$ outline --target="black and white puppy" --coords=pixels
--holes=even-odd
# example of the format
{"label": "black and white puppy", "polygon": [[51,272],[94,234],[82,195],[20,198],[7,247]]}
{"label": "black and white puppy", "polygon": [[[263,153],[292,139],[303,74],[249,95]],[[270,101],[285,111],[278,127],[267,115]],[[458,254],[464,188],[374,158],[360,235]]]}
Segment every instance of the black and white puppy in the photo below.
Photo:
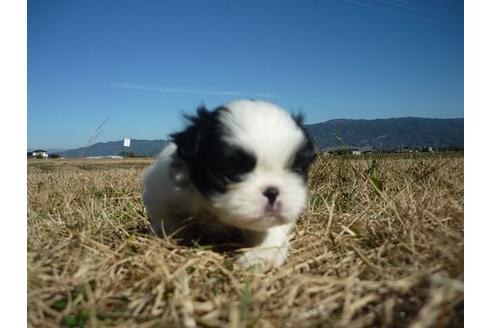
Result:
{"label": "black and white puppy", "polygon": [[278,267],[284,263],[288,254],[288,235],[305,206],[307,195],[307,185],[308,169],[314,158],[313,141],[302,126],[301,116],[292,116],[279,107],[269,102],[250,100],[237,100],[210,111],[203,107],[199,107],[195,116],[187,116],[189,124],[184,131],[171,135],[171,142],[164,148],[156,162],[145,170],[143,178],[144,185],[143,200],[154,230],[160,235],[178,235],[182,238],[203,238],[211,242],[226,240],[232,235],[249,250],[241,255],[237,263],[245,268],[260,261],[265,267]]}

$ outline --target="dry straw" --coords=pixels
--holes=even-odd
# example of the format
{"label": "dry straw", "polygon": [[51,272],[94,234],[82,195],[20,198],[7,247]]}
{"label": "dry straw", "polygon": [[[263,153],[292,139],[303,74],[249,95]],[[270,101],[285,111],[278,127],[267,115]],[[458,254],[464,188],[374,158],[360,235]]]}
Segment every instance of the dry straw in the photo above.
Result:
{"label": "dry straw", "polygon": [[176,245],[173,240],[163,240],[151,235],[140,197],[142,187],[138,176],[150,160],[75,161],[63,160],[29,160],[28,170],[28,326],[33,327],[359,327],[443,327],[462,326],[464,297],[463,284],[463,157],[452,155],[434,154],[425,156],[319,157],[311,171],[309,205],[291,236],[291,253],[285,267],[264,273],[241,270],[233,265],[233,254],[216,253],[204,246],[188,247]]}

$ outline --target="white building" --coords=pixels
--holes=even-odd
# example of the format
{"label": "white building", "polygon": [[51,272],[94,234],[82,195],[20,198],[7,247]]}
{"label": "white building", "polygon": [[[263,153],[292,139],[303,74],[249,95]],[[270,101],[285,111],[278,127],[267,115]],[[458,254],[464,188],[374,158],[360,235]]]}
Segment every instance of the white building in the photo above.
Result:
{"label": "white building", "polygon": [[45,150],[35,150],[32,152],[32,156],[35,158],[36,158],[40,157],[45,159],[48,158],[48,152]]}

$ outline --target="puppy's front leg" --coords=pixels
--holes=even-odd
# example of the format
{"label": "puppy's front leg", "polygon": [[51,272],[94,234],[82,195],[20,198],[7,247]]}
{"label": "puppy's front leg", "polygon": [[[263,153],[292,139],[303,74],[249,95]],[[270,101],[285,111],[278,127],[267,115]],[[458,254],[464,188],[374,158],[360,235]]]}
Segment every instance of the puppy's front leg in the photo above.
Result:
{"label": "puppy's front leg", "polygon": [[288,241],[288,235],[292,228],[293,224],[287,224],[273,227],[263,232],[249,231],[244,231],[245,243],[252,248],[249,249],[238,258],[237,263],[241,267],[246,268],[259,263],[264,271],[272,267],[280,267],[287,259],[289,246]]}

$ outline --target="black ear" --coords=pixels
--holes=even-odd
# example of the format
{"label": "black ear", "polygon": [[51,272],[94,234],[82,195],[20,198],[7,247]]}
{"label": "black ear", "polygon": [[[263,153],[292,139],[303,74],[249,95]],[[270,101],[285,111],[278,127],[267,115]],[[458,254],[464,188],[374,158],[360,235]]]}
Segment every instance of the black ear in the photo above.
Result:
{"label": "black ear", "polygon": [[291,114],[291,115],[293,119],[296,123],[298,127],[302,130],[309,144],[310,144],[312,148],[314,144],[314,141],[312,137],[306,128],[304,124],[304,116],[303,114],[299,112],[300,113]]}
{"label": "black ear", "polygon": [[205,106],[200,106],[197,110],[196,116],[184,114],[184,118],[188,121],[188,126],[184,131],[170,135],[172,140],[176,144],[177,148],[177,153],[178,157],[186,162],[192,161],[196,158],[198,151],[203,132],[202,133],[203,125],[201,122],[200,117],[206,116],[208,112]]}
{"label": "black ear", "polygon": [[196,160],[199,160],[200,152],[204,150],[204,145],[209,142],[210,138],[216,135],[219,128],[218,115],[219,109],[208,111],[205,106],[200,106],[197,110],[195,115],[183,115],[189,124],[185,130],[171,135],[171,139],[177,146],[177,157],[190,164]]}
{"label": "black ear", "polygon": [[177,146],[177,157],[187,162],[193,160],[196,156],[198,148],[200,137],[200,133],[199,129],[195,126],[191,126],[179,133],[172,134],[171,137],[173,141]]}
{"label": "black ear", "polygon": [[304,115],[301,113],[295,113],[291,114],[291,115],[294,120],[299,127],[303,127],[304,121]]}
{"label": "black ear", "polygon": [[304,124],[304,116],[303,114],[299,112],[300,113],[291,114],[291,115],[293,119],[296,123],[298,127],[302,130],[305,136],[306,140],[306,142],[303,147],[302,150],[304,152],[303,157],[307,159],[308,159],[309,164],[314,161],[315,153],[316,153],[314,140],[306,128]]}

